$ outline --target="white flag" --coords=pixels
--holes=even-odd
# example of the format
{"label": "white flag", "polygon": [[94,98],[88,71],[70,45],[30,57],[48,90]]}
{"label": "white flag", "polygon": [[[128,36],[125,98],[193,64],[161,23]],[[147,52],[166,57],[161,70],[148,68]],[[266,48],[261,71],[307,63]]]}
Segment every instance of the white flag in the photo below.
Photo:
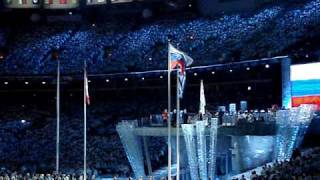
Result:
{"label": "white flag", "polygon": [[206,102],[205,98],[204,89],[203,80],[201,80],[200,91],[200,102],[199,113],[204,114],[205,114],[205,110]]}
{"label": "white flag", "polygon": [[85,68],[84,72],[85,74],[84,75],[85,87],[84,86],[85,90],[84,88],[85,92],[85,104],[86,102],[89,106],[90,104],[90,99],[88,87],[88,80],[86,68]]}

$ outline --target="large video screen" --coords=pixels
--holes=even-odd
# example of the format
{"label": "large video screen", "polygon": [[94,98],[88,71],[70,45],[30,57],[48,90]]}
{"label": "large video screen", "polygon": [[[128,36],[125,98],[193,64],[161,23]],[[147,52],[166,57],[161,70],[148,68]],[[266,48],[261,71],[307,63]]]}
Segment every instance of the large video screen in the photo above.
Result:
{"label": "large video screen", "polygon": [[295,107],[299,106],[301,104],[316,104],[320,107],[320,63],[311,63],[307,64],[291,65],[291,76],[292,106]]}

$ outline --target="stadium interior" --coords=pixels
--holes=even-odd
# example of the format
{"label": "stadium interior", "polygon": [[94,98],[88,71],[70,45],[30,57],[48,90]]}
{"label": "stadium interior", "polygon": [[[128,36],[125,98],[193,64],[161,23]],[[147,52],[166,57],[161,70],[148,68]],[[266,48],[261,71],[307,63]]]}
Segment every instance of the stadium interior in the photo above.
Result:
{"label": "stadium interior", "polygon": [[[137,179],[218,180],[272,179],[320,179],[320,74],[317,70],[320,58],[320,0],[79,0],[0,0],[0,179],[64,179]],[[176,60],[179,64],[173,67],[172,62]],[[174,59],[178,54],[180,59]]]}

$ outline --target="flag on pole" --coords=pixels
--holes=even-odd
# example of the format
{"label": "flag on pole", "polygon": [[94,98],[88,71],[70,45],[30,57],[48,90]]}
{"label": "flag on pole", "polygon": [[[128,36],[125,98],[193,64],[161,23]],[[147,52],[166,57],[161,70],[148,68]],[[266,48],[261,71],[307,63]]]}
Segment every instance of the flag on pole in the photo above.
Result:
{"label": "flag on pole", "polygon": [[84,73],[85,73],[84,77],[85,85],[85,100],[87,105],[90,105],[90,99],[88,87],[88,80],[86,68],[85,67]]}
{"label": "flag on pole", "polygon": [[180,51],[174,47],[169,42],[169,53],[170,69],[178,69],[179,83],[179,97],[182,98],[183,96],[183,92],[185,85],[186,77],[186,73],[185,68],[193,63],[193,59],[185,53],[181,51]]}
{"label": "flag on pole", "polygon": [[170,57],[169,57],[171,68],[172,69],[178,68],[182,70],[180,71],[183,73],[185,73],[185,68],[186,66],[190,66],[193,62],[193,59],[185,53],[181,51],[180,51],[174,47],[172,46],[174,45],[169,44],[169,53]]}
{"label": "flag on pole", "polygon": [[205,98],[204,89],[203,80],[201,80],[200,89],[200,102],[199,113],[204,114],[205,114],[206,99]]}

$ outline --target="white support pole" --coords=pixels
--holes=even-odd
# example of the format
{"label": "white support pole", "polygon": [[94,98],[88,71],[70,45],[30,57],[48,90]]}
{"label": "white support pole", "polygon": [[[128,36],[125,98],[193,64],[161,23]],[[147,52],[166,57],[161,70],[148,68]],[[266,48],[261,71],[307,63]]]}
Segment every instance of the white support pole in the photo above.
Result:
{"label": "white support pole", "polygon": [[60,144],[60,62],[61,61],[57,60],[57,78],[56,95],[56,129],[56,173],[59,173],[59,164]]}
{"label": "white support pole", "polygon": [[86,85],[87,87],[86,80],[87,76],[86,71],[86,65],[85,63],[84,70],[84,159],[83,174],[84,180],[88,179],[87,178],[87,161],[86,163],[87,157],[87,146],[86,148],[87,144],[87,129],[86,131],[87,127],[87,114],[86,110],[87,112],[86,97],[87,97],[86,90]]}
{"label": "white support pole", "polygon": [[177,170],[176,172],[177,176],[176,180],[179,180],[180,178],[180,153],[179,149],[180,137],[180,119],[180,105],[179,88],[180,84],[179,81],[179,77],[180,69],[178,69],[177,72],[177,76],[176,78],[177,82],[176,91],[177,94],[176,95],[177,110],[176,115],[176,149],[177,159],[176,157],[177,165]]}
{"label": "white support pole", "polygon": [[168,180],[171,180],[171,72],[170,55],[170,44],[168,41],[168,123],[167,121],[168,127]]}

